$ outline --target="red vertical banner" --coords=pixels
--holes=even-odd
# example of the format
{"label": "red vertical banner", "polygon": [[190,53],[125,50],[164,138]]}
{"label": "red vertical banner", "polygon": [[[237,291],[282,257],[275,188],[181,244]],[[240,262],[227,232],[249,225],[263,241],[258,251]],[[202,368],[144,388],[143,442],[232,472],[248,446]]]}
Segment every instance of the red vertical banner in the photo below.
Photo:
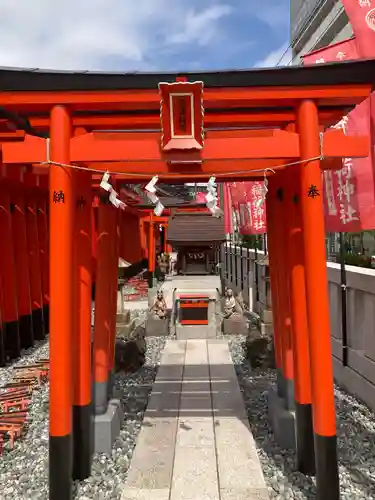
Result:
{"label": "red vertical banner", "polygon": [[256,182],[249,182],[245,183],[247,186],[246,192],[247,194],[247,202],[251,218],[251,223],[253,230],[253,234],[264,234],[266,231],[266,209],[265,204],[266,204],[264,196],[265,196],[265,190],[263,182],[254,181]]}
{"label": "red vertical banner", "polygon": [[246,235],[253,234],[262,234],[266,232],[266,214],[264,196],[264,183],[257,181],[250,181],[246,182],[235,182],[230,184],[229,186],[233,207],[237,214],[237,221],[240,234]]}
{"label": "red vertical banner", "polygon": [[[341,170],[333,172],[329,171],[324,172],[324,198],[326,230],[330,232],[356,232],[366,229],[373,229],[375,225],[375,186],[374,177],[373,154],[366,158],[343,158],[343,166]],[[304,64],[312,64],[355,59],[361,56],[356,37],[348,40],[334,44],[304,56]],[[371,135],[371,102],[369,98],[356,107],[334,127],[343,130],[346,135]],[[347,3],[358,4],[358,0]]]}
{"label": "red vertical banner", "polygon": [[244,232],[245,230],[246,224],[243,218],[241,221],[240,207],[243,207],[246,202],[245,190],[242,182],[235,182],[228,184],[228,188],[230,200],[231,205],[233,209],[233,215],[234,213],[233,221],[238,230],[240,234],[248,234]]}
{"label": "red vertical banner", "polygon": [[353,29],[356,38],[356,42],[359,58],[371,58],[375,56],[375,0],[342,0],[346,12]]}
{"label": "red vertical banner", "polygon": [[[356,39],[357,49],[359,58],[363,58],[370,59],[375,57],[375,0],[343,0],[342,2],[354,32]],[[375,92],[370,97],[370,111],[373,130],[372,131],[372,143],[374,146],[375,138]]]}

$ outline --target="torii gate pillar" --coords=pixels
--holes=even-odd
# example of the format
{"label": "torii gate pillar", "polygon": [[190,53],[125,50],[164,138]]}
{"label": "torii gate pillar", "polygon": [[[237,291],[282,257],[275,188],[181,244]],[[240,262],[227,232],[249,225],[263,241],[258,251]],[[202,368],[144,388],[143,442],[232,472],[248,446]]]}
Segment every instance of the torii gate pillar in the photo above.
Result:
{"label": "torii gate pillar", "polygon": [[[71,500],[72,490],[72,342],[73,320],[73,244],[74,226],[73,221],[74,201],[73,170],[59,165],[52,165],[50,169],[50,285],[50,436],[49,449],[49,500]],[[50,118],[51,160],[60,164],[69,164],[70,158],[71,119],[66,108],[62,106],[56,106],[52,109]]]}
{"label": "torii gate pillar", "polygon": [[92,208],[91,173],[78,170],[75,174],[76,206],[75,215],[74,254],[75,292],[74,299],[76,304],[74,321],[73,358],[73,479],[82,480],[90,476],[93,447],[93,432],[92,377],[91,313],[92,305],[92,269],[93,265],[92,252],[92,221],[93,213]]}
{"label": "torii gate pillar", "polygon": [[317,493],[317,500],[340,500],[337,459],[336,424],[330,330],[329,304],[326,263],[325,231],[320,160],[307,160],[310,158],[318,158],[321,154],[318,111],[316,103],[311,100],[303,100],[297,110],[297,119],[300,144],[301,160],[306,160],[301,166],[301,201],[304,247],[307,315],[308,320],[312,394]]}

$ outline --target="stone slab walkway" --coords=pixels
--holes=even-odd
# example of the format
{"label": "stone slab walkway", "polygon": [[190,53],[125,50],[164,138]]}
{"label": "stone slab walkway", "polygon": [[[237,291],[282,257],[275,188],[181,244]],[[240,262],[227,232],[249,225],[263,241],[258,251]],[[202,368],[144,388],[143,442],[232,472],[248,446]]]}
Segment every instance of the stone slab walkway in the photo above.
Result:
{"label": "stone slab walkway", "polygon": [[169,340],[166,345],[133,456],[127,479],[122,495],[122,500],[269,500],[253,437],[250,430],[240,390],[226,340],[199,340],[181,341]]}

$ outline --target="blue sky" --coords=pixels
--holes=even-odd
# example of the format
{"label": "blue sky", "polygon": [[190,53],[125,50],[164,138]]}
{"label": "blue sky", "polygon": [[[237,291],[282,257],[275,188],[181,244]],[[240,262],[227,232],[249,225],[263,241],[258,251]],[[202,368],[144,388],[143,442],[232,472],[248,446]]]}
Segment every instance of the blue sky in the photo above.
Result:
{"label": "blue sky", "polygon": [[[256,66],[275,66],[288,46],[290,29],[289,17],[289,0],[186,0],[0,0],[0,28],[2,42],[0,46],[0,65],[57,69],[121,71],[203,70],[217,69],[248,68]],[[289,64],[291,55],[289,51],[282,60],[282,64]]]}

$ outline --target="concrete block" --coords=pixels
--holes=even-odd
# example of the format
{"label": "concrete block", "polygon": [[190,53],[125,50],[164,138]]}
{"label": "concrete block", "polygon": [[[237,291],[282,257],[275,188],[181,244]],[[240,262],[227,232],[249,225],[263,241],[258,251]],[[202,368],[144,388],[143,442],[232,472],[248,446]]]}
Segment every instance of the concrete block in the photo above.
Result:
{"label": "concrete block", "polygon": [[265,323],[262,322],[260,326],[260,332],[262,336],[268,336],[266,337],[272,336],[274,331],[273,324]]}
{"label": "concrete block", "polygon": [[146,325],[146,336],[169,336],[169,327],[170,319],[168,316],[164,319],[156,319],[153,314],[149,314],[147,318]]}
{"label": "concrete block", "polygon": [[203,417],[199,418],[193,417],[187,417],[185,418],[181,416],[179,420],[179,428],[177,434],[177,438],[176,445],[183,448],[188,447],[215,447],[215,440],[213,422],[211,414],[209,417]]}
{"label": "concrete block", "polygon": [[176,446],[170,500],[219,500],[219,494],[216,459],[216,455],[214,446],[202,447],[184,447]]}
{"label": "concrete block", "polygon": [[134,319],[126,323],[117,323],[116,327],[116,331],[117,335],[118,336],[124,339],[127,339],[130,335],[134,329],[136,324],[135,319]]}
{"label": "concrete block", "polygon": [[142,489],[151,489],[153,490],[170,488],[172,477],[174,456],[177,428],[177,418],[166,419],[151,418],[143,421],[142,426],[137,441],[126,482],[127,487]]}
{"label": "concrete block", "polygon": [[272,310],[268,309],[263,309],[260,315],[261,321],[267,324],[269,324],[273,323],[273,315]]}
{"label": "concrete block", "polygon": [[135,488],[129,487],[125,487],[122,492],[121,500],[169,500],[170,496],[170,492],[169,488],[165,489],[141,489],[134,487]]}
{"label": "concrete block", "polygon": [[121,428],[124,416],[122,404],[120,400],[116,399],[111,399],[108,404],[108,407],[106,413],[102,415],[96,415],[94,422],[94,449],[95,453],[99,453],[110,454],[114,443],[120,433]]}
{"label": "concrete block", "polygon": [[177,324],[175,328],[177,340],[202,339],[212,339],[216,338],[217,332],[217,327],[216,322],[212,322],[208,325],[183,325]]}
{"label": "concrete block", "polygon": [[237,378],[227,343],[219,340],[208,344],[208,353],[209,357],[212,395],[213,414],[215,418],[223,417],[227,418],[229,417],[244,420],[247,416],[242,395],[239,387]]}
{"label": "concrete block", "polygon": [[266,488],[265,482],[254,439],[250,430],[248,420],[241,420],[237,418],[221,418],[214,419],[217,454],[219,482],[222,489],[229,491],[239,488],[248,490]]}
{"label": "concrete block", "polygon": [[223,500],[269,500],[270,498],[267,487],[261,488],[253,488],[245,489],[238,487],[238,488],[229,490],[225,489],[220,489],[220,499]]}
{"label": "concrete block", "polygon": [[145,415],[145,418],[150,419],[176,418],[179,414],[179,406],[181,397],[180,393],[181,389],[181,382],[161,382],[157,383],[154,383],[154,389],[150,397]]}
{"label": "concrete block", "polygon": [[128,310],[122,313],[118,313],[116,316],[116,323],[128,324],[130,321],[130,311]]}
{"label": "concrete block", "polygon": [[234,315],[229,318],[224,318],[222,324],[222,330],[224,334],[230,335],[247,335],[248,331],[246,319],[244,316],[238,315]]}
{"label": "concrete block", "polygon": [[288,449],[296,449],[295,420],[295,413],[292,411],[286,410],[284,404],[284,400],[278,396],[277,391],[272,388],[268,390],[268,414],[271,426],[274,434],[275,440],[281,448]]}

